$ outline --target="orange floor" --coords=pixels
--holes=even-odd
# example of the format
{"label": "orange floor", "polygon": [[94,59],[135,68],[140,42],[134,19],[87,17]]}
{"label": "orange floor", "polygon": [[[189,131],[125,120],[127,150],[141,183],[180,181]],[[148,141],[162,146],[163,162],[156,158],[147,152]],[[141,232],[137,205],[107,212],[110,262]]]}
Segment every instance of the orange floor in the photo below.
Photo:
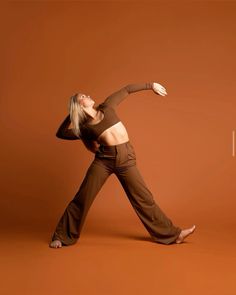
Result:
{"label": "orange floor", "polygon": [[3,233],[5,238],[1,241],[2,271],[1,294],[61,295],[120,294],[155,294],[179,294],[236,295],[236,240],[235,229],[229,225],[200,224],[196,222],[196,231],[186,239],[185,243],[172,245],[164,245],[151,242],[148,234],[137,219],[128,217],[124,220],[113,219],[108,223],[102,223],[90,216],[86,222],[80,239],[75,245],[58,249],[49,248],[48,244],[52,228],[51,224],[45,229],[36,228],[32,229],[30,225],[22,227],[17,226],[14,230],[14,235],[10,230]]}

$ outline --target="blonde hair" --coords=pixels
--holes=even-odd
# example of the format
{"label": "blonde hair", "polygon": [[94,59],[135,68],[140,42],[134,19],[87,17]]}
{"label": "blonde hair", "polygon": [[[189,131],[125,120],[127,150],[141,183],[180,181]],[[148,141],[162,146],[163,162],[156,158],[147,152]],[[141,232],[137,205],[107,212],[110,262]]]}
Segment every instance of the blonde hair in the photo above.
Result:
{"label": "blonde hair", "polygon": [[72,130],[74,134],[82,140],[87,149],[93,152],[95,154],[99,146],[95,141],[91,140],[88,139],[82,136],[81,131],[81,126],[87,119],[87,115],[81,107],[78,101],[77,102],[78,93],[77,93],[71,97],[70,98],[69,105],[68,105],[71,123],[72,123]]}
{"label": "blonde hair", "polygon": [[69,105],[68,106],[70,117],[70,118],[72,125],[72,130],[74,134],[78,137],[81,137],[81,125],[86,121],[87,117],[86,113],[84,112],[79,103],[77,100],[79,93],[76,93],[76,94],[70,97]]}

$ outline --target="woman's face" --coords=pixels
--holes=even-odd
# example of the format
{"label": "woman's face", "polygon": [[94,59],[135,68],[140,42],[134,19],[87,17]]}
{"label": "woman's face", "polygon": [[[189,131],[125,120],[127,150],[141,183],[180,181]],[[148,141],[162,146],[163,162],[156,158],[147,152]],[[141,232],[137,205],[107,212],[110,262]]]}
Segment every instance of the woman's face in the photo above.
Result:
{"label": "woman's face", "polygon": [[79,103],[81,105],[86,108],[87,107],[93,106],[95,103],[93,99],[91,99],[91,97],[82,93],[80,93],[79,95],[78,93],[77,100]]}

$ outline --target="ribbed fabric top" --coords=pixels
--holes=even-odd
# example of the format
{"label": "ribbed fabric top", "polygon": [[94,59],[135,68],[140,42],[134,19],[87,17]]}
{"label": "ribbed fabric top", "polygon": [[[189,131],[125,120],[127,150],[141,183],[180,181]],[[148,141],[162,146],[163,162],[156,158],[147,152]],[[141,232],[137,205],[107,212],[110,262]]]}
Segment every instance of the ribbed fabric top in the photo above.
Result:
{"label": "ribbed fabric top", "polygon": [[[150,83],[129,84],[117,91],[107,97],[104,102],[98,105],[97,110],[101,110],[104,114],[104,118],[96,124],[91,124],[85,123],[81,128],[82,137],[91,140],[96,140],[104,131],[120,121],[119,117],[117,115],[115,110],[117,105],[125,98],[131,93],[143,90],[153,89],[152,86],[152,82],[148,82]],[[70,117],[69,114],[59,128],[57,132],[56,136],[60,138],[69,140],[82,139],[74,135],[72,130],[67,128],[70,124]]]}
{"label": "ribbed fabric top", "polygon": [[97,109],[102,111],[104,115],[104,117],[99,123],[95,124],[83,124],[85,125],[81,128],[82,134],[84,137],[90,140],[96,140],[104,131],[120,121],[113,107],[112,107],[108,105],[104,105],[103,103],[99,105]]}

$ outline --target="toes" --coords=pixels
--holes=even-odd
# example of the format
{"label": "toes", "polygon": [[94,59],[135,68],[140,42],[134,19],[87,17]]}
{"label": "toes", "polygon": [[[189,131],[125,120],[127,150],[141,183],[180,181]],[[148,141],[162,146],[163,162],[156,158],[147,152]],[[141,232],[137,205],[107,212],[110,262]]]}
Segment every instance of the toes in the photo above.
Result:
{"label": "toes", "polygon": [[54,240],[56,241],[52,241],[49,246],[53,248],[61,248],[62,247],[62,243],[58,240]]}
{"label": "toes", "polygon": [[191,228],[191,232],[193,232],[195,230],[196,226],[195,225]]}

